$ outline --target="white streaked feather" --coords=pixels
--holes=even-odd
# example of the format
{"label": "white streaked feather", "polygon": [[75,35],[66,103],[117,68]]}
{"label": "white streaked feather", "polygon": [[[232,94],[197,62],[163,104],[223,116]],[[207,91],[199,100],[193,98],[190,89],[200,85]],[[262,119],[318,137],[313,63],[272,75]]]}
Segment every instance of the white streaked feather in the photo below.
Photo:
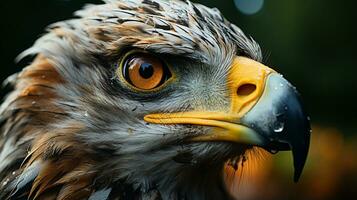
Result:
{"label": "white streaked feather", "polygon": [[89,200],[107,200],[112,190],[111,188],[107,189],[106,189],[98,191],[93,194],[89,197]]}
{"label": "white streaked feather", "polygon": [[36,161],[26,169],[24,171],[16,180],[17,181],[12,182],[12,185],[9,187],[14,191],[11,193],[15,194],[20,190],[27,185],[37,177],[39,173],[42,166],[42,164],[40,161]]}
{"label": "white streaked feather", "polygon": [[[15,143],[15,139],[16,138],[12,137],[6,141],[1,152],[0,153],[0,172],[4,170],[8,165],[9,164],[10,164],[12,160],[10,156],[12,154],[17,150],[17,145]],[[13,155],[12,157],[14,157]]]}

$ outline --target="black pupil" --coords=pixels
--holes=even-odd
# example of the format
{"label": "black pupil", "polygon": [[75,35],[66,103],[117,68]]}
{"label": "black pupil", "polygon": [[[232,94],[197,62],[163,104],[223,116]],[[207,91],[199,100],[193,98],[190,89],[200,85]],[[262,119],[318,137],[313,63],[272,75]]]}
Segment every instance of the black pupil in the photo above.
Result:
{"label": "black pupil", "polygon": [[146,79],[150,78],[150,76],[151,78],[154,72],[154,69],[152,65],[153,64],[148,63],[144,63],[142,64],[141,65],[139,71],[141,77],[145,78]]}

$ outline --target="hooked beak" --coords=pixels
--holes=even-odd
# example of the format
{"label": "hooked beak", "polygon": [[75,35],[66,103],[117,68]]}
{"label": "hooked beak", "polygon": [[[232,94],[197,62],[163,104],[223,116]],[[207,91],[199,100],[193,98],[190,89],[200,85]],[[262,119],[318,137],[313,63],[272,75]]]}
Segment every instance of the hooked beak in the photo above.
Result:
{"label": "hooked beak", "polygon": [[293,154],[294,166],[295,170],[294,175],[294,181],[297,182],[301,174],[306,161],[309,148],[311,129],[309,119],[303,108],[299,94],[293,86],[278,74],[272,74],[267,78],[266,89],[261,98],[251,111],[249,111],[241,120],[242,124],[247,124],[259,133],[265,140],[263,147],[271,151],[278,151],[291,150]]}
{"label": "hooked beak", "polygon": [[231,94],[231,106],[229,112],[196,112],[168,113],[150,114],[145,116],[144,120],[151,123],[160,124],[187,124],[213,127],[212,131],[207,134],[194,137],[191,141],[201,142],[216,141],[222,141],[248,144],[261,147],[271,152],[291,150],[294,158],[294,182],[298,181],[306,161],[309,148],[311,127],[309,120],[304,110],[298,93],[292,85],[280,75],[273,70],[259,63],[244,57],[237,57],[232,65],[228,79],[228,88]]}

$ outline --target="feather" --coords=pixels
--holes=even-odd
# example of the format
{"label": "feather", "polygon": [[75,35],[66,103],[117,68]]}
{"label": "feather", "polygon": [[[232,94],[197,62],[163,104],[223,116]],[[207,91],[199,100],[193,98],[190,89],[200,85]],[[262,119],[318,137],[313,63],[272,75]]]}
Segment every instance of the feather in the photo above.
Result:
{"label": "feather", "polygon": [[95,192],[90,196],[89,200],[107,200],[110,194],[112,189],[102,189],[104,190],[100,190]]}

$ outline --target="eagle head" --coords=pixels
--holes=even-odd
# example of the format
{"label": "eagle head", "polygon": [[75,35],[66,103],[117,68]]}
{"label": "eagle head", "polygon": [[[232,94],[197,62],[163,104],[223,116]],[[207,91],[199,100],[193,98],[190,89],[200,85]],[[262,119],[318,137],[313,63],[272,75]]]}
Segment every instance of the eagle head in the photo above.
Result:
{"label": "eagle head", "polygon": [[299,95],[295,88],[279,74],[261,63],[262,57],[259,45],[223,17],[219,11],[189,1],[171,0],[107,0],[101,5],[89,5],[76,13],[76,18],[51,25],[46,33],[29,49],[20,55],[19,59],[33,55],[35,59],[23,71],[10,77],[5,83],[13,88],[0,107],[0,199],[57,199],[61,200],[86,199],[229,199],[230,196],[223,185],[223,169],[226,162],[233,165],[252,148],[260,148],[272,152],[291,150],[294,156],[295,180],[299,178],[305,162],[309,146],[310,130],[309,121],[302,107]]}

